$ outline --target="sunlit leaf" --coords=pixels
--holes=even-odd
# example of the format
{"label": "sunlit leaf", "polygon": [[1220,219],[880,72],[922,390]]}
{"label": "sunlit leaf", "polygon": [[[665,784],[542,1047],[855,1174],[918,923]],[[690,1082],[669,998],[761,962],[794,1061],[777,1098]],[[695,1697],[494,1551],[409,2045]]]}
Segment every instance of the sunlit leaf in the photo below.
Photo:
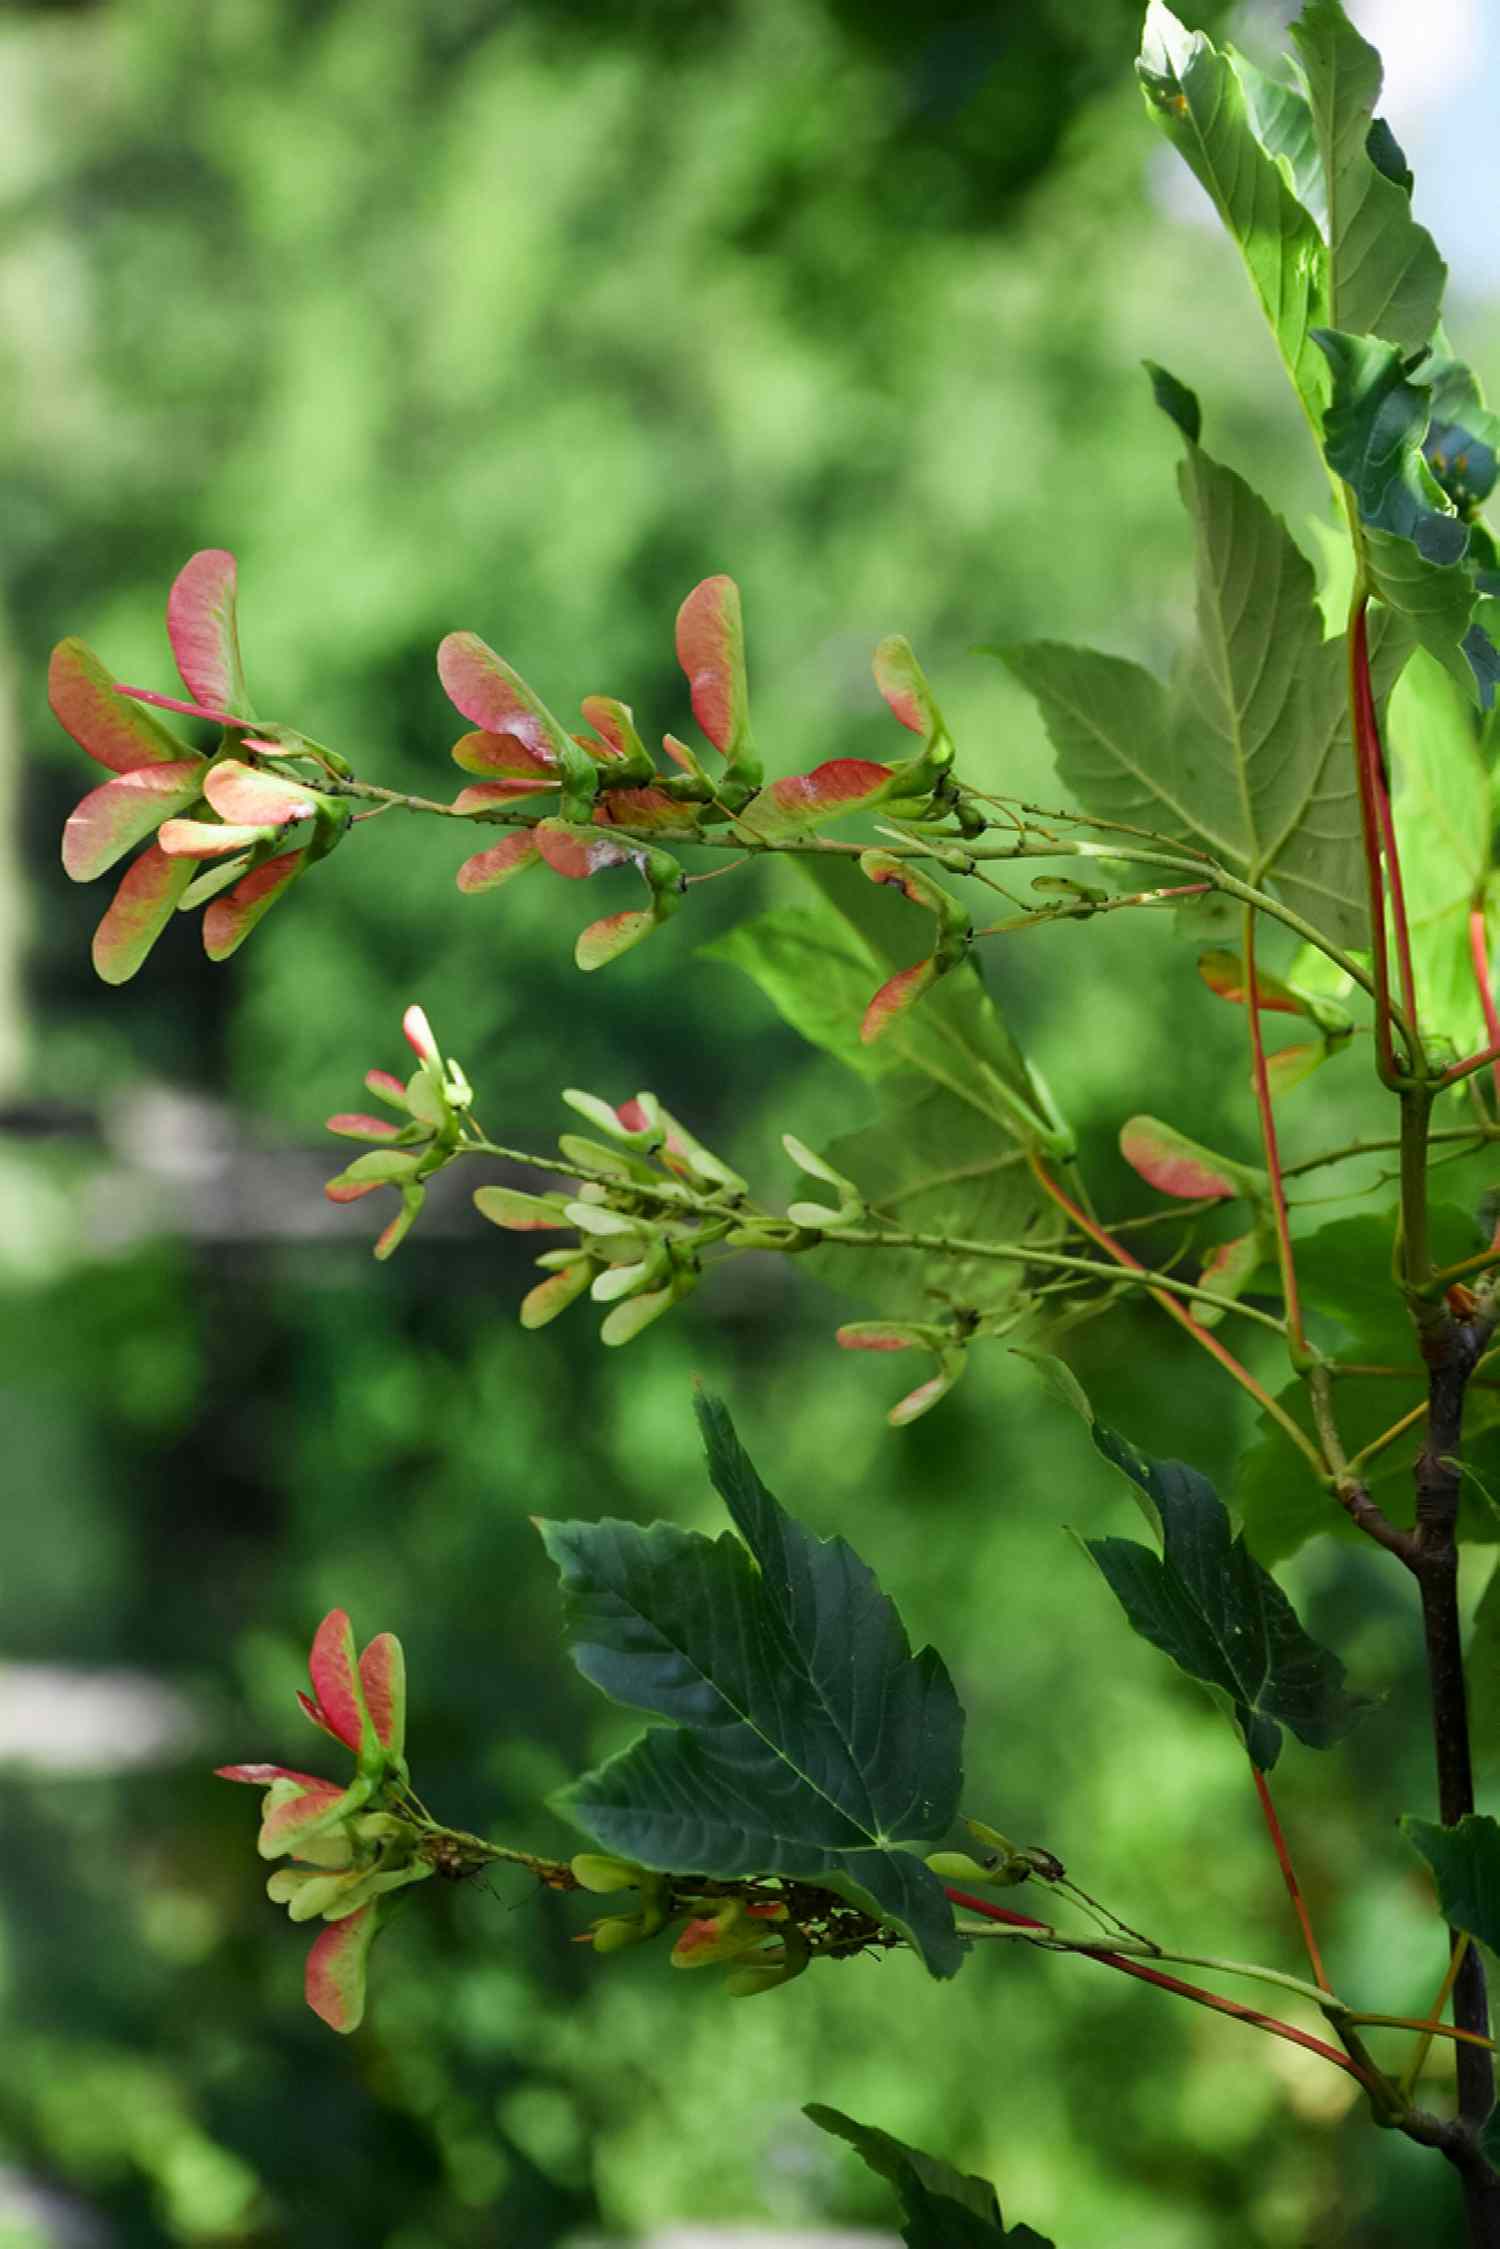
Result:
{"label": "sunlit leaf", "polygon": [[738,586],[728,576],[718,575],[702,581],[681,604],[676,623],[676,646],[679,662],[688,680],[694,715],[703,732],[732,765],[744,769],[752,752],[742,613]]}
{"label": "sunlit leaf", "polygon": [[399,1757],[405,1748],[406,1678],[403,1648],[395,1635],[385,1631],[370,1641],[359,1658],[359,1675],[365,1703],[378,1741],[391,1755]]}
{"label": "sunlit leaf", "polygon": [[1392,180],[1372,159],[1368,144],[1383,77],[1379,54],[1358,34],[1338,0],[1308,0],[1290,30],[1305,74],[1309,106],[1324,175],[1328,242],[1328,320],[1337,329],[1383,337],[1409,351],[1428,345],[1437,322],[1447,271],[1430,235],[1412,219],[1409,189]]}
{"label": "sunlit leaf", "polygon": [[563,1579],[567,1624],[579,1670],[613,1699],[668,1722],[562,1793],[556,1804],[603,1848],[647,1867],[720,1878],[774,1873],[824,1885],[910,1936],[934,1974],[952,1975],[963,1958],[942,1886],[909,1847],[939,1839],[957,1813],[963,1716],[943,1665],[930,1649],[913,1658],[896,1610],[844,1540],[819,1541],[784,1513],[760,1481],[717,1402],[699,1406],[712,1475],[740,1536],[712,1539],[665,1524],[543,1523],[541,1532]]}
{"label": "sunlit leaf", "polygon": [[307,2004],[331,2029],[346,2035],[358,2028],[365,2010],[367,1960],[381,1908],[377,1901],[325,1926],[313,1943],[305,1968],[304,1991]]}
{"label": "sunlit leaf", "polygon": [[1283,165],[1294,199],[1326,234],[1327,186],[1310,105],[1304,90],[1261,71],[1242,54],[1234,51],[1230,57],[1244,100],[1252,131],[1265,152]]}
{"label": "sunlit leaf", "polygon": [[207,709],[245,719],[252,718],[238,645],[236,610],[237,567],[234,555],[226,551],[209,549],[196,553],[180,572],[170,592],[167,609],[167,629],[177,667],[193,698]]}
{"label": "sunlit leaf", "polygon": [[213,808],[226,822],[276,827],[288,826],[313,815],[319,802],[313,793],[282,777],[228,759],[210,765],[203,779],[203,793]]}
{"label": "sunlit leaf", "polygon": [[403,1127],[384,1119],[361,1113],[337,1113],[326,1120],[325,1129],[343,1137],[374,1142],[388,1142],[398,1137]]}
{"label": "sunlit leaf", "polygon": [[149,844],[127,870],[91,942],[93,964],[102,981],[114,986],[126,982],[136,973],[169,920],[193,876],[192,862],[171,860],[155,843]]}
{"label": "sunlit leaf", "polygon": [[738,816],[738,825],[762,840],[775,841],[822,826],[836,818],[871,809],[889,792],[891,769],[881,764],[851,757],[828,761],[807,774],[784,777],[762,788]]}
{"label": "sunlit leaf", "polygon": [[[1116,657],[1045,642],[997,651],[1040,704],[1064,787],[1084,808],[1201,847],[1258,886],[1269,885],[1319,929],[1346,946],[1367,944],[1366,884],[1348,712],[1346,651],[1342,637],[1324,640],[1312,571],[1280,521],[1240,477],[1188,442],[1180,485],[1194,527],[1198,638],[1165,687],[1141,667]],[[1406,645],[1396,636],[1374,641],[1377,700],[1387,692]]]}
{"label": "sunlit leaf", "polygon": [[473,855],[460,866],[456,874],[457,887],[466,894],[476,894],[499,887],[539,860],[540,852],[532,831],[522,828]]}
{"label": "sunlit leaf", "polygon": [[75,881],[90,881],[104,872],[137,844],[155,832],[165,819],[194,802],[200,791],[204,769],[201,758],[190,757],[171,763],[143,765],[120,773],[84,798],[69,817],[63,833],[62,858],[65,871]]}
{"label": "sunlit leaf", "polygon": [[1392,697],[1386,733],[1403,882],[1417,983],[1420,1022],[1425,1035],[1437,1034],[1463,1054],[1483,1044],[1484,1016],[1471,958],[1469,916],[1476,904],[1500,916],[1500,886],[1493,864],[1489,782],[1479,744],[1477,719],[1467,696],[1431,657],[1419,651]]}
{"label": "sunlit leaf", "polygon": [[597,767],[516,671],[474,632],[449,633],[439,646],[437,662],[442,685],[457,708],[485,734],[514,736],[540,765],[556,769],[566,795],[578,805],[587,805],[597,784]]}
{"label": "sunlit leaf", "polygon": [[48,694],[51,709],[72,738],[98,762],[119,775],[153,765],[172,765],[185,758],[185,745],[132,701],[118,693],[112,674],[81,640],[70,637],[53,649],[49,667]]}
{"label": "sunlit leaf", "polygon": [[1243,89],[1228,56],[1218,51],[1204,33],[1190,33],[1161,0],[1150,0],[1137,69],[1151,115],[1210,195],[1224,226],[1238,247],[1283,359],[1310,413],[1317,417],[1328,382],[1310,338],[1310,330],[1328,319],[1325,246],[1312,218],[1297,202],[1280,168],[1256,138]]}
{"label": "sunlit leaf", "polygon": [[881,641],[874,654],[874,674],[878,690],[900,723],[929,741],[944,732],[942,717],[925,676],[906,637],[894,634]]}

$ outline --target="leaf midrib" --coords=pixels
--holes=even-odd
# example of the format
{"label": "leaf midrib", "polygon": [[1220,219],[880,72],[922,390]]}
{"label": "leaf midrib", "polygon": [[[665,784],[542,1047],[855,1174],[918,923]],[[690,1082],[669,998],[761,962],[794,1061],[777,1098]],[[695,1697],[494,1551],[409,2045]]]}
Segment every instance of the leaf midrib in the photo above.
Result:
{"label": "leaf midrib", "polygon": [[[863,1849],[883,1851],[889,1848],[867,1824],[834,1797],[772,1740],[750,1714],[742,1708],[711,1673],[705,1670],[696,1657],[665,1630],[658,1619],[641,1608],[629,1594],[615,1595],[636,1619],[647,1626],[667,1649],[679,1658],[696,1677],[713,1691],[741,1724],[816,1795],[842,1817],[859,1827],[870,1839]],[[847,1756],[850,1770],[858,1772],[850,1744],[819,1683],[814,1679],[798,1649],[799,1663],[803,1677],[825,1711]],[[702,1729],[678,1726],[677,1730],[693,1734]]]}

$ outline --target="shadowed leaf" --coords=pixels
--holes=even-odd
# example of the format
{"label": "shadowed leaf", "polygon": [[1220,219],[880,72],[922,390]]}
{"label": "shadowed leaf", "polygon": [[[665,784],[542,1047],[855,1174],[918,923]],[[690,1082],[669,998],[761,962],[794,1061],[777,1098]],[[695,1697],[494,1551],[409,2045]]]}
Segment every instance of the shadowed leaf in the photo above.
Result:
{"label": "shadowed leaf", "polygon": [[1054,2245],[1025,2224],[1006,2229],[994,2187],[877,2129],[859,2123],[835,2109],[813,2103],[802,2112],[820,2129],[851,2144],[869,2167],[895,2188],[905,2220],[901,2237],[910,2249],[1054,2249]]}
{"label": "shadowed leaf", "polygon": [[463,736],[452,748],[453,761],[463,770],[490,780],[500,776],[517,784],[511,793],[522,796],[532,790],[549,790],[559,787],[559,772],[545,737],[533,748],[518,733],[476,731]]}
{"label": "shadowed leaf", "polygon": [[1431,1868],[1437,1885],[1441,1912],[1449,1926],[1477,1938],[1493,1952],[1500,1952],[1500,1827],[1492,1816],[1470,1813],[1452,1827],[1444,1827],[1409,1814],[1400,1818],[1402,1831]]}
{"label": "shadowed leaf", "polygon": [[[1390,1374],[1339,1384],[1337,1414],[1345,1449],[1352,1454],[1386,1431],[1425,1398],[1428,1383],[1409,1315],[1389,1276],[1395,1244],[1395,1215],[1369,1212],[1330,1221],[1295,1240],[1298,1281],[1311,1341],[1341,1362],[1390,1367]],[[1279,1427],[1262,1414],[1256,1439],[1239,1454],[1232,1496],[1247,1539],[1258,1558],[1269,1565],[1299,1550],[1309,1539],[1322,1533],[1358,1545],[1365,1539],[1335,1499],[1312,1480],[1305,1462]],[[1410,1525],[1414,1508],[1413,1465],[1422,1440],[1419,1427],[1372,1458],[1362,1473],[1373,1497],[1397,1525]],[[1480,1475],[1500,1485],[1500,1392],[1474,1386],[1465,1400],[1465,1454]],[[1482,1245],[1469,1212],[1439,1203],[1430,1212],[1433,1258],[1440,1265],[1457,1261]],[[1459,1537],[1465,1544],[1500,1540],[1500,1520],[1467,1477],[1460,1502]],[[1315,1435],[1304,1382],[1294,1378],[1276,1393],[1276,1402],[1310,1435]]]}
{"label": "shadowed leaf", "polygon": [[952,1975],[963,1959],[942,1885],[905,1846],[938,1839],[957,1812],[962,1715],[944,1666],[930,1649],[914,1658],[894,1607],[844,1540],[819,1541],[785,1514],[757,1477],[720,1404],[699,1403],[712,1476],[741,1538],[710,1539],[659,1522],[646,1530],[623,1522],[542,1524],[542,1535],[562,1577],[568,1630],[579,1670],[613,1700],[668,1721],[561,1794],[556,1805],[606,1849],[643,1866],[722,1878],[775,1873],[827,1887],[911,1936],[933,1974]]}
{"label": "shadowed leaf", "polygon": [[251,871],[224,897],[215,900],[205,911],[203,927],[204,947],[209,958],[217,962],[227,958],[243,943],[255,926],[301,871],[307,855],[304,847],[274,857]]}
{"label": "shadowed leaf", "polygon": [[600,968],[642,942],[661,924],[662,915],[649,910],[626,910],[596,921],[582,930],[575,944],[575,963],[581,971],[590,972]]}
{"label": "shadowed leaf", "polygon": [[557,1317],[590,1287],[596,1269],[591,1259],[584,1257],[576,1260],[549,1276],[530,1290],[522,1302],[519,1314],[520,1324],[527,1329],[538,1329]]}
{"label": "shadowed leaf", "polygon": [[1120,1152],[1129,1165],[1160,1192],[1185,1199],[1232,1198],[1243,1192],[1242,1180],[1211,1151],[1203,1148],[1160,1121],[1145,1115],[1129,1118],[1119,1133]]}
{"label": "shadowed leaf", "polygon": [[850,866],[819,859],[800,867],[805,883],[818,894],[810,904],[775,910],[702,948],[707,955],[741,968],[755,980],[794,1029],[868,1078],[909,1071],[996,1123],[1014,1141],[1042,1131],[1040,1100],[972,961],[962,963],[940,983],[920,1008],[900,1014],[886,1036],[869,1045],[858,1035],[872,991],[891,978],[911,946],[907,909]]}
{"label": "shadowed leaf", "polygon": [[392,1149],[376,1149],[358,1158],[341,1173],[325,1184],[324,1192],[327,1199],[340,1203],[352,1202],[383,1186],[403,1184],[411,1180],[421,1152]]}
{"label": "shadowed leaf", "polygon": [[1118,1538],[1084,1541],[1134,1629],[1205,1687],[1234,1724],[1257,1768],[1268,1772],[1278,1759],[1284,1725],[1309,1747],[1327,1748],[1346,1734],[1371,1703],[1344,1690],[1342,1662],[1307,1636],[1284,1594],[1231,1529],[1229,1514],[1206,1478],[1181,1462],[1149,1460],[1118,1435],[1093,1421],[1094,1444],[1142,1493],[1146,1514],[1159,1528],[1162,1552]]}

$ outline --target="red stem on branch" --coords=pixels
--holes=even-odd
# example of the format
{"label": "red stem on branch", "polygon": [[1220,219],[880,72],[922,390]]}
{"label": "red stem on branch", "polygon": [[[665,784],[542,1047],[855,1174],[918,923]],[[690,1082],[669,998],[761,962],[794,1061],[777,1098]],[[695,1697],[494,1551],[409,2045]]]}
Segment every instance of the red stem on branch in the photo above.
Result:
{"label": "red stem on branch", "polygon": [[1381,853],[1384,828],[1379,807],[1384,794],[1384,771],[1369,672],[1366,596],[1361,595],[1354,604],[1348,632],[1351,708],[1354,720],[1356,773],[1361,809],[1361,828],[1365,856],[1372,970],[1375,986],[1375,1037],[1381,1079],[1388,1082],[1396,1076],[1391,1034],[1389,963]]}
{"label": "red stem on branch", "polygon": [[[1147,1293],[1208,1352],[1260,1406],[1300,1450],[1320,1477],[1326,1474],[1327,1464],[1303,1431],[1240,1361],[1171,1294],[1148,1287]],[[1045,1192],[1083,1232],[1119,1264],[1138,1273],[1148,1273],[1148,1268],[1077,1205],[1050,1175],[1034,1150],[1028,1157],[1029,1167]]]}
{"label": "red stem on branch", "polygon": [[1321,1989],[1331,1992],[1313,1932],[1305,1902],[1264,1774],[1252,1761],[1251,1769],[1264,1818],[1275,1849],[1285,1884],[1299,1925],[1314,1978]]}
{"label": "red stem on branch", "polygon": [[1497,1004],[1490,973],[1489,946],[1484,903],[1480,900],[1471,907],[1468,924],[1472,964],[1490,1046],[1496,1098],[1500,1103],[1500,1008]]}
{"label": "red stem on branch", "polygon": [[[1365,2085],[1364,2075],[1348,2056],[1333,2046],[1280,2020],[1118,1954],[1089,1948],[1080,1955],[1184,1997],[1314,2052]],[[1008,1925],[1047,1932],[1047,1924],[951,1887],[944,1890],[950,1902],[985,1918]]]}
{"label": "red stem on branch", "polygon": [[1253,1085],[1270,1187],[1280,1272],[1290,1339],[1295,1354],[1306,1354],[1306,1343],[1290,1233],[1290,1226],[1259,1008],[1259,990],[1255,954],[1255,909],[1246,907],[1242,947],[1246,1007],[1250,1025]]}

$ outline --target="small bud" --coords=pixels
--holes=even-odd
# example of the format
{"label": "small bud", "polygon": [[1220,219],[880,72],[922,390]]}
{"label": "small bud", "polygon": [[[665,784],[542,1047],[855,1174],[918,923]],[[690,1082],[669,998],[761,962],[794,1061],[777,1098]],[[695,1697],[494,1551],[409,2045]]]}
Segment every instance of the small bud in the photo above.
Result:
{"label": "small bud", "polygon": [[956,1852],[938,1852],[927,1856],[925,1864],[940,1881],[971,1887],[1007,1882],[1009,1878],[1004,1872],[982,1865],[967,1854]]}
{"label": "small bud", "polygon": [[644,1871],[638,1866],[614,1857],[592,1853],[581,1853],[574,1856],[570,1863],[571,1872],[581,1887],[595,1894],[605,1894],[641,1887]]}

